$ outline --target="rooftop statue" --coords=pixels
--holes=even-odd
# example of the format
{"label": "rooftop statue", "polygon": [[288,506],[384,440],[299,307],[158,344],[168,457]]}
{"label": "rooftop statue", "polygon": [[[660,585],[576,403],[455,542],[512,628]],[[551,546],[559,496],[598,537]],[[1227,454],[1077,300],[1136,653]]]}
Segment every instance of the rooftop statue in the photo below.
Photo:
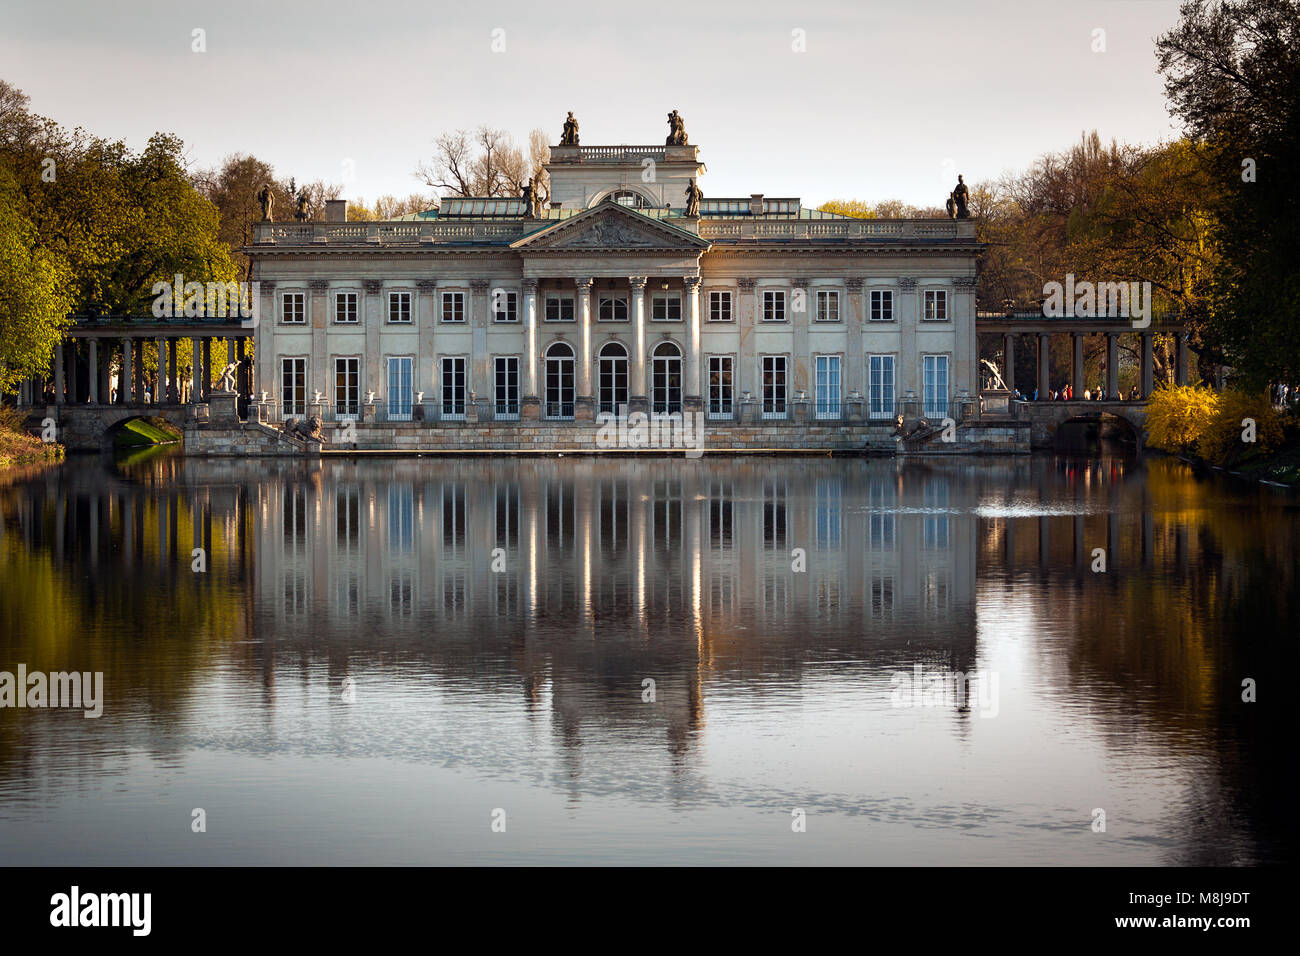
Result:
{"label": "rooftop statue", "polygon": [[264,184],[257,194],[257,198],[261,207],[262,221],[272,221],[273,193],[269,184]]}
{"label": "rooftop statue", "polygon": [[522,188],[521,197],[524,202],[526,213],[530,218],[537,218],[538,212],[538,197],[531,177]]}
{"label": "rooftop statue", "polygon": [[569,111],[563,127],[563,132],[559,145],[564,146],[575,146],[579,145],[579,127],[572,111]]}
{"label": "rooftop statue", "polygon": [[686,200],[686,217],[699,217],[700,201],[704,196],[693,177],[685,190]]}
{"label": "rooftop statue", "polygon": [[668,114],[668,121],[670,128],[670,132],[666,140],[666,146],[683,146],[688,145],[687,136],[684,127],[684,121],[676,109]]}
{"label": "rooftop statue", "polygon": [[295,218],[299,221],[306,221],[309,216],[308,209],[309,201],[307,192],[304,186],[299,192],[296,198],[296,205]]}
{"label": "rooftop statue", "polygon": [[964,183],[963,176],[959,174],[958,182],[951,195],[947,204],[950,217],[961,219],[970,218],[968,207],[969,192],[967,187]]}

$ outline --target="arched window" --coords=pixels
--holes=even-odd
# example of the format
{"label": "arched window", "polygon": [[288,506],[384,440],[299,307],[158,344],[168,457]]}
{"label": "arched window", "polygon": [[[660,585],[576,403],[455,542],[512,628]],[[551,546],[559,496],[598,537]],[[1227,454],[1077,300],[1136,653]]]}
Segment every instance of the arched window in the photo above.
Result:
{"label": "arched window", "polygon": [[545,417],[556,419],[572,419],[574,415],[575,393],[575,370],[574,353],[572,347],[563,342],[555,342],[545,352],[545,390],[544,407]]}
{"label": "arched window", "polygon": [[609,342],[600,350],[598,358],[598,393],[599,411],[617,414],[628,405],[629,367],[627,348],[617,342]]}
{"label": "arched window", "polygon": [[680,349],[673,343],[665,341],[656,347],[652,355],[652,412],[659,414],[681,413],[682,408],[682,362]]}
{"label": "arched window", "polygon": [[643,196],[638,193],[627,190],[621,190],[612,194],[611,198],[615,202],[630,208],[634,208],[638,209],[647,207],[649,204]]}

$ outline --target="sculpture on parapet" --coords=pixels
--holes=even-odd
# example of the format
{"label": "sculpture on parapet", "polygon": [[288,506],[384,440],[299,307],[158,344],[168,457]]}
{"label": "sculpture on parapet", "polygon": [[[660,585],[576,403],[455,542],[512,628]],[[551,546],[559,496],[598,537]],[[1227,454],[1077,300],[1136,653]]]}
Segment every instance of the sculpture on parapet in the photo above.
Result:
{"label": "sculpture on parapet", "polygon": [[291,418],[286,419],[283,425],[283,432],[291,437],[324,443],[326,442],[323,432],[323,422],[317,415],[305,419]]}
{"label": "sculpture on parapet", "polygon": [[963,176],[959,174],[958,183],[952,192],[946,204],[948,212],[950,218],[966,219],[970,217],[968,206],[969,192],[967,187],[964,183]]}
{"label": "sculpture on parapet", "polygon": [[237,372],[240,368],[240,362],[234,362],[225,366],[220,376],[220,391],[229,392],[236,392],[237,388],[236,381],[236,376]]}
{"label": "sculpture on parapet", "polygon": [[559,145],[564,146],[575,146],[579,145],[579,130],[578,123],[574,116],[573,112],[569,111],[565,122],[564,123],[562,137]]}
{"label": "sculpture on parapet", "polygon": [[523,187],[521,193],[521,197],[524,203],[526,214],[531,218],[537,218],[539,205],[537,193],[532,181],[531,177]]}
{"label": "sculpture on parapet", "polygon": [[262,221],[272,221],[273,205],[273,192],[269,184],[264,184],[256,195],[261,208],[262,217]]}
{"label": "sculpture on parapet", "polygon": [[309,199],[305,186],[299,192],[296,198],[296,205],[295,218],[300,222],[308,220],[309,215],[308,211]]}
{"label": "sculpture on parapet", "polygon": [[692,177],[685,191],[686,199],[686,217],[699,217],[700,202],[704,195]]}
{"label": "sculpture on parapet", "polygon": [[670,131],[666,141],[666,146],[684,146],[688,145],[687,136],[684,126],[684,121],[676,109],[675,109],[668,114],[668,120]]}

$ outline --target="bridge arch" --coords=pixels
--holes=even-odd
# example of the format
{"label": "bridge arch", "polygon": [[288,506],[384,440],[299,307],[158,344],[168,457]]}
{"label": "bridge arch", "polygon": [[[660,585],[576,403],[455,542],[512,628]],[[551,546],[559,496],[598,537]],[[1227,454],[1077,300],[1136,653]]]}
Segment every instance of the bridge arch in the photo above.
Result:
{"label": "bridge arch", "polygon": [[1020,407],[1031,422],[1031,447],[1038,449],[1052,449],[1056,447],[1059,432],[1066,423],[1108,423],[1117,424],[1131,432],[1138,448],[1142,448],[1146,413],[1146,402],[1083,401],[1059,402],[1021,402]]}

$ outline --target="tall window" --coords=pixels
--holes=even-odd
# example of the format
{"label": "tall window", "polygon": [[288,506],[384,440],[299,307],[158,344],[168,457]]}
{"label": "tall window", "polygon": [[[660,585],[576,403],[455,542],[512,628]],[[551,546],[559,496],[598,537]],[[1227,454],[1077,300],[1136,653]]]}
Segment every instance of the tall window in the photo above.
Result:
{"label": "tall window", "polygon": [[441,410],[441,417],[446,420],[463,420],[465,416],[466,386],[466,358],[462,356],[444,356],[441,361],[441,389],[442,393]]}
{"label": "tall window", "polygon": [[709,322],[728,322],[732,320],[732,293],[728,291],[710,291],[709,296]]}
{"label": "tall window", "polygon": [[408,421],[412,418],[413,400],[412,390],[413,384],[413,360],[410,356],[388,358],[387,363],[387,418],[397,421]]}
{"label": "tall window", "polygon": [[712,418],[733,418],[733,356],[710,356],[708,360],[709,379],[708,406],[708,415]]}
{"label": "tall window", "polygon": [[680,413],[682,409],[682,381],[681,368],[682,362],[680,350],[672,342],[663,342],[656,348],[652,357],[652,413],[667,414]]}
{"label": "tall window", "polygon": [[557,295],[547,295],[545,301],[545,321],[552,322],[574,322],[575,310],[575,301],[573,296]]}
{"label": "tall window", "polygon": [[341,420],[355,419],[359,413],[360,392],[359,379],[359,359],[355,357],[340,357],[335,359],[335,416]]}
{"label": "tall window", "polygon": [[870,321],[889,322],[894,321],[893,290],[872,290],[870,294]]}
{"label": "tall window", "polygon": [[681,307],[681,297],[679,293],[671,292],[662,292],[653,294],[652,301],[652,321],[681,321],[682,316]]}
{"label": "tall window", "polygon": [[495,322],[513,323],[518,321],[518,292],[495,289],[492,294],[492,308]]}
{"label": "tall window", "polygon": [[409,324],[412,319],[412,299],[411,292],[390,292],[388,296],[388,322],[398,324]]}
{"label": "tall window", "polygon": [[575,390],[574,350],[565,343],[559,342],[552,345],[546,352],[545,365],[545,393],[544,404],[545,418],[570,419],[574,417]]}
{"label": "tall window", "polygon": [[763,291],[763,322],[782,322],[786,321],[785,302],[785,291],[769,291]]}
{"label": "tall window", "polygon": [[929,320],[942,321],[948,319],[947,304],[947,290],[924,290],[924,319]]}
{"label": "tall window", "polygon": [[623,322],[628,320],[628,305],[626,297],[614,295],[604,294],[599,297],[598,312],[599,321],[614,321]]}
{"label": "tall window", "polygon": [[358,295],[354,292],[338,292],[335,296],[335,322],[341,324],[355,324],[358,320]]}
{"label": "tall window", "polygon": [[839,291],[816,291],[816,322],[836,322],[840,321],[839,302]]}
{"label": "tall window", "polygon": [[286,416],[300,416],[306,414],[306,358],[283,358],[281,362],[281,395],[282,413]]}
{"label": "tall window", "polygon": [[824,355],[815,357],[815,413],[817,418],[839,418],[841,414],[841,358],[837,355]]}
{"label": "tall window", "polygon": [[443,292],[441,296],[442,308],[442,321],[448,323],[465,323],[465,292]]}
{"label": "tall window", "polygon": [[948,370],[949,360],[947,355],[924,355],[923,362],[924,415],[929,418],[942,418],[948,416]]}
{"label": "tall window", "polygon": [[762,416],[766,418],[781,419],[787,416],[787,395],[786,356],[763,356],[761,361],[763,397]]}
{"label": "tall window", "polygon": [[286,324],[305,324],[305,294],[300,292],[283,293],[282,302],[282,322]]}
{"label": "tall window", "polygon": [[895,358],[891,355],[870,355],[869,360],[869,414],[871,418],[892,418],[895,413],[894,405],[895,393]]}
{"label": "tall window", "polygon": [[598,362],[598,389],[599,411],[616,414],[628,405],[629,395],[629,362],[626,348],[619,343],[609,342],[601,349]]}
{"label": "tall window", "polygon": [[495,417],[499,419],[511,420],[519,418],[519,358],[515,356],[497,356],[494,361]]}

